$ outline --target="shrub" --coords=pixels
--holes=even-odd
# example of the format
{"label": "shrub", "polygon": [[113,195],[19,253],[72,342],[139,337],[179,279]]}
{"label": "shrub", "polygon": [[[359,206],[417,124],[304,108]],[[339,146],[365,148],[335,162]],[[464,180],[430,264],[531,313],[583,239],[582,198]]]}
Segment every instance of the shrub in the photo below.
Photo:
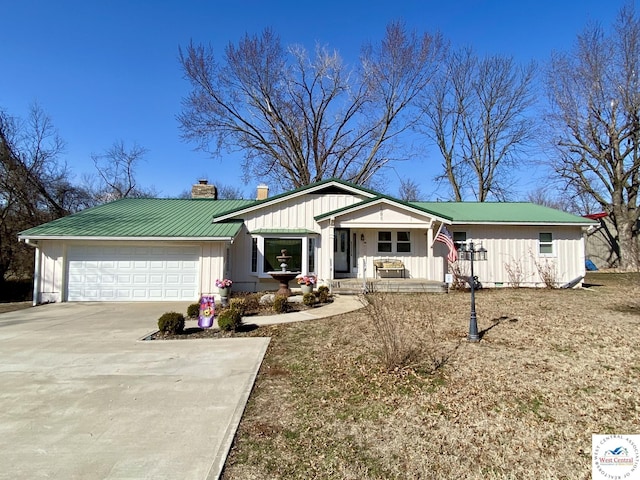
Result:
{"label": "shrub", "polygon": [[[470,274],[465,264],[464,268],[460,262],[455,262],[452,264],[450,264],[449,270],[453,277],[453,282],[451,285],[451,289],[456,290],[466,290],[468,283],[470,279]],[[469,286],[470,289],[470,283]]]}
{"label": "shrub", "polygon": [[436,321],[429,295],[403,295],[384,293],[376,293],[361,297],[364,307],[360,312],[365,326],[364,337],[373,347],[380,357],[382,364],[388,372],[409,367],[433,373],[445,366],[456,352],[460,341],[453,345],[446,337],[438,334],[435,327]]}
{"label": "shrub", "polygon": [[287,313],[289,310],[289,306],[288,299],[286,296],[282,295],[276,295],[273,305],[273,310],[277,313]]}
{"label": "shrub", "polygon": [[185,319],[183,315],[179,313],[175,312],[167,312],[160,317],[158,321],[158,328],[162,333],[167,334],[179,334],[183,332],[185,324]]}
{"label": "shrub", "polygon": [[328,300],[330,295],[329,292],[329,288],[326,286],[320,286],[318,289],[318,301],[321,303],[326,303]]}
{"label": "shrub", "polygon": [[256,312],[260,310],[260,302],[261,294],[253,293],[248,295],[243,299],[245,300],[246,312]]}
{"label": "shrub", "polygon": [[504,262],[504,266],[509,280],[509,285],[513,288],[519,288],[525,280],[525,268],[522,259],[513,259],[511,263]]}
{"label": "shrub", "polygon": [[307,293],[303,295],[303,304],[308,306],[312,306],[314,305],[316,301],[316,297],[314,293]]}
{"label": "shrub", "polygon": [[190,304],[187,308],[187,317],[192,318],[194,318],[199,317],[200,311],[200,304],[196,303],[192,304]]}
{"label": "shrub", "polygon": [[229,307],[236,310],[240,313],[241,317],[245,315],[247,311],[247,303],[245,299],[246,298],[235,297],[237,298],[232,298],[229,303]]}
{"label": "shrub", "polygon": [[221,331],[235,331],[241,326],[242,322],[242,316],[240,312],[236,309],[232,307],[223,309],[218,316],[218,325]]}

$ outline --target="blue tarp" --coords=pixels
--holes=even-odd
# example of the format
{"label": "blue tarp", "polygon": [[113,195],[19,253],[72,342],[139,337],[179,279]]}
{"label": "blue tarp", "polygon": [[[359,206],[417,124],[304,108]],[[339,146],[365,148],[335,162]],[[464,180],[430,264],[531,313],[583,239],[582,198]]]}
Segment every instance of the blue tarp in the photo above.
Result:
{"label": "blue tarp", "polygon": [[586,259],[585,264],[586,270],[589,271],[597,271],[598,269],[594,263],[589,259]]}

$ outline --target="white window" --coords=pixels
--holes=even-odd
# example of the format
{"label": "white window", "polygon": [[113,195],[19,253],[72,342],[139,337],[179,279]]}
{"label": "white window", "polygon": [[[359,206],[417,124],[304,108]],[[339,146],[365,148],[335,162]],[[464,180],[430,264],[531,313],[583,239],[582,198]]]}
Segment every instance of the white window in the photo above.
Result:
{"label": "white window", "polygon": [[553,240],[552,233],[539,233],[539,254],[542,256],[551,256],[554,254],[553,247]]}
{"label": "white window", "polygon": [[378,234],[378,253],[392,253],[392,236],[390,231],[379,231]]}
{"label": "white window", "polygon": [[453,232],[453,241],[456,248],[457,249],[459,249],[462,244],[466,243],[467,240],[467,236],[466,232]]}
{"label": "white window", "polygon": [[396,245],[396,251],[399,253],[407,253],[411,252],[411,248],[410,233],[409,231],[398,231],[396,237],[397,240]]}
{"label": "white window", "polygon": [[294,271],[299,271],[303,273],[315,273],[316,263],[316,238],[312,237],[268,237],[258,235],[252,238],[251,253],[251,264],[252,272],[261,277],[268,277],[266,272],[282,270],[276,257],[281,255],[281,250],[286,249],[287,255],[291,256],[287,264],[287,270]]}
{"label": "white window", "polygon": [[391,253],[395,252],[400,253],[407,253],[411,252],[411,239],[409,231],[399,231],[395,232],[387,231],[379,231],[378,234],[377,253]]}

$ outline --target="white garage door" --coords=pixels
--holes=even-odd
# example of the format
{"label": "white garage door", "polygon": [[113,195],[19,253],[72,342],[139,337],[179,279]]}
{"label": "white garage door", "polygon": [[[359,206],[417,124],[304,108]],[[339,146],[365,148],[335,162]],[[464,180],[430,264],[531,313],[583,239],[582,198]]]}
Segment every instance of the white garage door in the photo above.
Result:
{"label": "white garage door", "polygon": [[123,247],[99,246],[75,246],[69,248],[67,255],[68,260],[67,269],[68,274],[67,297],[68,301],[154,301],[197,300],[198,294],[199,260],[200,255],[199,247],[156,247],[134,246]]}

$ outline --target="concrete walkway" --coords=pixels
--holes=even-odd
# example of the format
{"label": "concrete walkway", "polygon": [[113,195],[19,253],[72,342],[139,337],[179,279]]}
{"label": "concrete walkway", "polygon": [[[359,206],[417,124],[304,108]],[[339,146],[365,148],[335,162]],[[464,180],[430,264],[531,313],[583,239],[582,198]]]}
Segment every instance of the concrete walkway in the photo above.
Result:
{"label": "concrete walkway", "polygon": [[286,323],[291,323],[310,320],[315,320],[329,317],[357,310],[363,307],[363,305],[357,296],[349,295],[335,295],[332,303],[313,309],[298,312],[294,312],[283,315],[261,316],[252,316],[243,318],[243,322],[249,324],[254,324],[259,326]]}
{"label": "concrete walkway", "polygon": [[[160,315],[169,310],[184,312],[188,303],[67,303],[46,305],[0,315],[0,479],[150,479],[211,480],[219,477],[268,344],[269,338],[248,338],[205,340],[138,341],[153,330]],[[249,320],[259,325],[316,319],[351,311],[361,306],[356,297],[336,297],[334,304],[309,311]]]}

